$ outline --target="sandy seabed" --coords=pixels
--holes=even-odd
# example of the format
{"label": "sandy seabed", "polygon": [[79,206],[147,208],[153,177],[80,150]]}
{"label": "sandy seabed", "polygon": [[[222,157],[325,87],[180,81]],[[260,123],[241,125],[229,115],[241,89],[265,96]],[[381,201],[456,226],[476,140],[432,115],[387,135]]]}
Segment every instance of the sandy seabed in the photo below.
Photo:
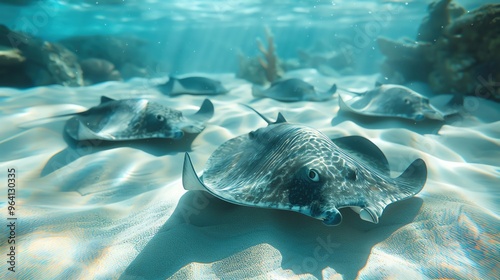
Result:
{"label": "sandy seabed", "polygon": [[[81,88],[54,86],[22,90],[0,88],[0,139],[1,217],[7,217],[7,169],[16,168],[16,273],[8,272],[8,230],[2,228],[0,278],[5,279],[184,279],[238,279],[243,278],[266,279],[288,278],[299,279],[371,279],[390,278],[421,279],[434,278],[493,279],[500,274],[500,105],[483,99],[466,97],[464,116],[445,123],[430,121],[416,122],[394,119],[361,117],[339,111],[338,94],[331,101],[284,103],[269,99],[254,99],[251,95],[251,85],[228,74],[206,75],[221,80],[231,91],[225,95],[210,97],[215,107],[215,114],[201,134],[181,141],[158,140],[109,143],[99,141],[73,142],[62,134],[66,118],[42,119],[50,116],[81,111],[98,104],[101,94],[116,99],[143,97],[190,114],[196,112],[205,97],[185,95],[171,98],[163,95],[153,87],[166,79],[134,79],[125,83],[112,82]],[[348,209],[342,211],[344,218],[340,226],[327,227],[322,222],[297,213],[236,206],[219,200],[201,192],[184,190],[181,183],[182,165],[185,151],[189,151],[196,169],[201,172],[211,153],[225,141],[267,125],[257,114],[237,103],[247,103],[273,120],[280,111],[291,123],[301,123],[315,128],[332,137],[359,135],[370,139],[385,153],[395,177],[417,158],[425,159],[428,169],[427,183],[416,197],[387,206],[378,225],[362,221],[357,214]],[[376,76],[358,76],[327,78],[312,70],[300,70],[289,75],[302,78],[324,91],[334,82],[340,87],[362,90],[372,86]]]}

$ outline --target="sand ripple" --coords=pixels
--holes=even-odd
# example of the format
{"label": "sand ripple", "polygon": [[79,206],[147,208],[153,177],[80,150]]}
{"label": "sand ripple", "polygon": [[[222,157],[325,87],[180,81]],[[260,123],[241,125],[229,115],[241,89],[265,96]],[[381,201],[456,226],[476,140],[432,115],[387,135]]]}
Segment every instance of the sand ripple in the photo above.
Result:
{"label": "sand ripple", "polygon": [[[228,95],[214,97],[215,114],[202,134],[186,143],[155,141],[144,143],[72,143],[61,136],[65,119],[39,119],[65,113],[79,111],[97,104],[101,95],[117,98],[146,97],[189,114],[195,112],[205,97],[195,96],[165,97],[152,87],[155,82],[136,78],[127,83],[112,82],[84,88],[45,87],[22,91],[3,89],[0,107],[0,132],[1,170],[15,166],[19,172],[19,254],[22,258],[17,275],[20,280],[42,276],[48,279],[79,278],[83,279],[116,278],[122,274],[122,279],[161,278],[232,278],[253,277],[261,279],[291,277],[299,279],[322,278],[340,279],[405,278],[419,279],[434,278],[490,279],[499,274],[500,161],[500,120],[491,114],[500,111],[499,104],[473,99],[486,115],[469,111],[462,121],[445,124],[417,123],[385,119],[358,119],[338,112],[338,99],[317,103],[283,103],[268,99],[252,100],[250,85],[229,75],[219,75],[232,90]],[[249,104],[273,120],[280,111],[290,121],[312,126],[332,137],[359,135],[369,138],[384,151],[396,176],[418,157],[424,158],[429,168],[429,179],[418,197],[387,207],[379,225],[366,223],[350,210],[343,211],[344,221],[339,227],[326,227],[320,222],[296,213],[234,206],[197,192],[184,192],[180,181],[184,151],[190,151],[196,170],[201,171],[210,154],[224,141],[266,125],[256,114],[237,103]],[[374,76],[338,78],[338,85],[357,88],[372,84]],[[292,74],[305,77],[320,87],[330,85],[332,80],[308,70]],[[6,213],[6,203],[1,203],[2,213]],[[5,239],[0,239],[2,248],[7,246]],[[0,269],[6,269],[3,261]]]}

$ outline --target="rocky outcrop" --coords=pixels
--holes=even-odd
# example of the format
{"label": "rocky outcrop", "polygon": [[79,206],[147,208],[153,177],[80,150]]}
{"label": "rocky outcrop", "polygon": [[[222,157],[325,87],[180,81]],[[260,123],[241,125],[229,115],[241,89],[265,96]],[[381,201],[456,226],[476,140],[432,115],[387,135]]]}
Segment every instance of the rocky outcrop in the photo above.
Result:
{"label": "rocky outcrop", "polygon": [[[22,70],[25,76],[29,78],[22,87],[56,84],[71,86],[83,86],[83,80],[82,72],[76,55],[61,45],[56,43],[52,43],[26,34],[10,30],[6,26],[0,25],[0,45],[6,48],[10,48],[24,58],[23,62]],[[0,65],[3,69],[6,75],[16,75],[20,73],[15,73],[6,68],[13,66]]]}
{"label": "rocky outcrop", "polygon": [[23,64],[23,63],[26,59],[26,58],[22,56],[21,52],[17,49],[13,48],[9,48],[6,46],[0,46],[0,66],[4,66],[19,65]]}
{"label": "rocky outcrop", "polygon": [[114,65],[110,62],[106,60],[102,59],[94,58],[89,58],[84,60],[80,61],[80,63],[85,81],[85,84],[94,84],[103,82],[108,81],[118,81],[122,80],[120,73],[116,70]]}
{"label": "rocky outcrop", "polygon": [[140,39],[131,37],[110,36],[96,35],[91,35],[89,36],[77,36],[68,38],[60,41],[60,43],[77,54],[81,60],[92,58],[104,59],[110,62],[118,69],[128,63],[134,64],[141,67],[145,62],[143,53],[141,48],[145,46],[146,42]]}
{"label": "rocky outcrop", "polygon": [[[80,86],[98,83],[106,81],[116,81],[137,76],[146,77],[145,57],[139,49],[146,43],[138,39],[107,36],[80,36],[67,39],[60,42],[49,42],[31,35],[11,30],[0,24],[0,82],[0,86],[9,86],[22,88],[54,84],[69,86]],[[120,74],[122,70],[126,76]]]}
{"label": "rocky outcrop", "polygon": [[422,22],[415,42],[407,41],[396,41],[385,38],[378,38],[379,49],[386,57],[381,70],[383,76],[387,77],[387,81],[401,83],[411,81],[423,81],[429,83],[436,93],[458,93],[483,97],[500,101],[500,38],[500,4],[487,4],[466,14],[464,9],[448,0],[438,0],[429,5],[429,14]]}

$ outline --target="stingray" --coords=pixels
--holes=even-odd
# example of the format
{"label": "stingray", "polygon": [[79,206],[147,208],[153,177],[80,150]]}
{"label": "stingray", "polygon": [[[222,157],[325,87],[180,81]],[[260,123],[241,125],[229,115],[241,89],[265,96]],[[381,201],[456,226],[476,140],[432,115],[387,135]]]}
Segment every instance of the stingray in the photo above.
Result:
{"label": "stingray", "polygon": [[86,140],[97,139],[109,141],[116,141],[146,139],[155,138],[166,138],[179,139],[183,137],[185,133],[200,133],[205,127],[203,123],[212,117],[214,112],[214,107],[210,100],[205,99],[198,112],[190,116],[184,117],[181,112],[148,100],[139,98],[119,100],[115,100],[102,95],[100,104],[83,112],[69,115],[74,115],[74,117],[68,120],[65,126],[65,132],[72,138],[79,141]]}
{"label": "stingray", "polygon": [[170,77],[167,83],[159,86],[158,87],[162,93],[166,95],[173,96],[185,94],[196,95],[217,95],[227,93],[228,91],[222,84],[220,81],[215,80],[203,77],[190,77],[179,79],[174,77]]}
{"label": "stingray", "polygon": [[320,220],[327,225],[337,225],[341,223],[342,216],[338,209],[349,207],[359,213],[361,219],[374,223],[378,222],[386,206],[394,202],[409,198],[420,192],[426,182],[427,172],[425,162],[421,159],[416,159],[399,177],[391,178],[388,162],[382,151],[369,140],[360,136],[348,136],[332,140],[318,130],[303,125],[288,123],[280,113],[275,123],[260,115],[269,125],[229,140],[213,152],[207,162],[202,177],[197,176],[188,153],[185,154],[182,180],[185,190],[204,190],[225,201],[238,205],[295,211]]}
{"label": "stingray", "polygon": [[314,86],[300,79],[294,78],[289,79],[275,82],[268,88],[264,90],[257,86],[252,86],[252,95],[259,98],[266,97],[285,102],[306,101],[325,101],[331,99],[337,88],[335,84],[326,92],[318,92]]}
{"label": "stingray", "polygon": [[[340,93],[339,103],[342,110],[350,111],[362,115],[388,117],[395,117],[419,121],[426,119],[430,119],[442,121],[447,117],[458,112],[455,110],[449,110],[445,113],[437,109],[429,103],[429,99],[406,87],[398,85],[388,84],[384,84],[364,93],[356,93],[352,92]],[[460,103],[458,95],[457,98],[452,99],[449,104],[450,106],[454,104]],[[350,99],[346,98],[350,95]]]}

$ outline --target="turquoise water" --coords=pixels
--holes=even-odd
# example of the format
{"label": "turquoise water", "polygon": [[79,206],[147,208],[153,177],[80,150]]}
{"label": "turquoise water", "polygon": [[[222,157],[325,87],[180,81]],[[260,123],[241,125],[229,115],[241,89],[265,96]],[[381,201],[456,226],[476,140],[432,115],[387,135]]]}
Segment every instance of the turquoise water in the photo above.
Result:
{"label": "turquoise water", "polygon": [[[402,37],[414,38],[422,18],[426,14],[427,2],[420,1],[238,1],[145,1],[50,1],[32,1],[36,4],[24,6],[11,6],[0,3],[2,23],[12,29],[29,33],[51,41],[57,41],[71,36],[92,35],[127,35],[144,42],[145,54],[143,59],[153,72],[168,72],[183,73],[196,71],[217,72],[229,72],[237,69],[237,54],[239,50],[248,55],[253,56],[259,53],[255,45],[255,38],[265,38],[264,27],[270,27],[275,36],[278,54],[283,58],[297,58],[297,49],[309,49],[321,42],[331,49],[340,45],[354,47],[357,61],[356,72],[363,73],[372,73],[378,70],[375,61],[382,60],[375,41],[378,36],[385,36],[395,39]],[[469,11],[489,1],[460,1],[461,5]]]}
{"label": "turquoise water", "polygon": [[[449,68],[475,69],[471,80],[456,78],[456,88],[439,88],[447,80],[398,80],[401,73],[386,76],[379,38],[399,39],[413,46],[430,1],[264,1],[248,0],[220,1],[100,0],[0,1],[0,23],[17,35],[6,38],[0,33],[0,69],[0,216],[3,224],[16,220],[16,229],[0,230],[0,279],[218,279],[495,279],[500,273],[500,108],[498,101],[498,61],[469,66],[470,58],[450,61]],[[272,121],[281,112],[288,122],[308,126],[332,138],[356,135],[372,141],[386,156],[391,177],[397,177],[417,158],[425,160],[428,180],[416,196],[387,206],[378,224],[371,223],[350,209],[341,209],[343,223],[332,228],[321,221],[296,212],[233,205],[201,191],[186,191],[182,182],[184,155],[188,152],[198,176],[204,172],[210,156],[227,141],[269,125],[261,118],[241,104],[250,105]],[[67,115],[97,107],[103,95],[117,100],[141,98],[179,111],[189,119],[208,97],[214,105],[214,115],[203,123],[204,131],[177,141],[169,139],[143,139],[138,141],[74,140],[67,134]],[[409,119],[358,114],[341,107],[341,93],[351,91],[353,101],[358,93],[373,89],[377,82],[400,83],[430,99],[430,104],[445,108],[458,89],[470,86],[457,114],[443,121]],[[309,101],[285,102],[269,98],[253,98],[253,87],[269,87],[249,80],[263,76],[242,75],[242,60],[264,58],[258,39],[268,51],[272,37],[282,69],[282,78],[299,78],[324,93],[335,84],[339,90],[329,99],[318,102]],[[203,76],[219,81],[227,90],[226,94],[166,96],[160,87],[173,77]],[[82,67],[75,69],[70,55],[62,51],[36,56],[43,45],[52,51],[60,42]],[[460,0],[466,15],[489,1]],[[17,64],[3,58],[4,51],[20,47],[9,54],[27,57]],[[17,196],[9,198],[7,181],[15,172]],[[29,34],[39,48],[26,48],[21,34]],[[84,68],[80,86],[68,86]],[[15,200],[17,209],[10,215],[9,202]],[[406,77],[421,71],[415,66]],[[265,152],[248,158],[265,158]],[[84,60],[105,59],[101,64]],[[142,112],[134,108],[129,117]],[[121,126],[129,120],[117,118]],[[228,159],[240,151],[229,151]],[[396,54],[402,46],[392,48]],[[13,250],[11,240],[17,241]]]}

